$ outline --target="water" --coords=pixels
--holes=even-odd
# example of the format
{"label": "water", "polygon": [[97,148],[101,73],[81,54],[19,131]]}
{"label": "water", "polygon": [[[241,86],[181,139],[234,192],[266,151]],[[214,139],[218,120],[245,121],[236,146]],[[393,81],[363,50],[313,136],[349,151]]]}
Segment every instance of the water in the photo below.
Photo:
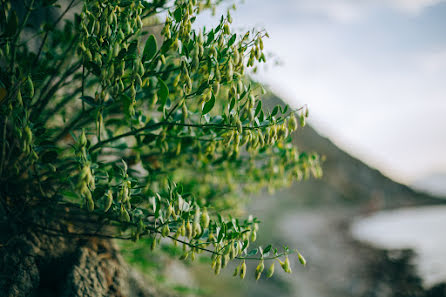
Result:
{"label": "water", "polygon": [[423,207],[405,208],[389,211],[383,211],[370,216],[358,219],[352,224],[352,233],[354,238],[378,248],[390,250],[408,248],[414,250],[417,255],[414,261],[418,274],[422,277],[424,287],[429,288],[436,284],[446,281],[446,206],[431,206],[429,207]]}

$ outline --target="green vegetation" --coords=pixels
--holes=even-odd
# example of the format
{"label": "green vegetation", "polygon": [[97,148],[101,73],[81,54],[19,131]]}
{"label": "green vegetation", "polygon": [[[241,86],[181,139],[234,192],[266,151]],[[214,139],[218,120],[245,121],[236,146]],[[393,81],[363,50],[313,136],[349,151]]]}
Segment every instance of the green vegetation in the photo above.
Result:
{"label": "green vegetation", "polygon": [[[185,0],[181,1],[97,0],[71,1],[43,0],[29,0],[19,9],[16,1],[1,0],[0,21],[0,165],[1,203],[11,216],[17,215],[16,209],[26,210],[73,209],[85,214],[97,225],[96,237],[129,239],[156,248],[162,238],[170,239],[173,245],[182,244],[179,257],[191,261],[204,252],[210,256],[212,269],[218,274],[230,260],[238,261],[235,274],[243,278],[246,274],[246,260],[259,261],[254,276],[273,275],[274,267],[267,260],[276,259],[285,272],[291,272],[288,255],[297,251],[287,248],[265,247],[250,248],[256,239],[259,221],[254,217],[243,218],[244,196],[265,187],[276,188],[312,175],[321,176],[318,155],[299,152],[291,143],[290,134],[305,123],[308,112],[305,107],[295,110],[278,106],[269,113],[263,110],[259,96],[264,93],[262,86],[251,81],[245,74],[258,63],[265,62],[262,40],[268,33],[253,30],[244,34],[232,34],[230,10],[214,28],[193,29],[193,24],[201,10],[214,8],[220,1]],[[70,233],[74,236],[84,236],[82,229],[84,222],[73,217],[64,221],[82,231]],[[37,23],[30,21],[44,11],[56,12],[56,18]],[[174,250],[168,250],[172,257],[178,256]],[[303,257],[298,253],[298,260],[305,264]],[[155,30],[158,24],[163,28],[161,32]]]}

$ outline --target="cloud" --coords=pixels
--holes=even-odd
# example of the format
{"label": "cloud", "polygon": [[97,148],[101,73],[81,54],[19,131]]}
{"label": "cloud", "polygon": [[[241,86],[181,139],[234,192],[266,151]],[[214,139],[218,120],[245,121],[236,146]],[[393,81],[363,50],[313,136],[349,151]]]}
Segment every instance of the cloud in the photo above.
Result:
{"label": "cloud", "polygon": [[425,9],[446,1],[444,0],[356,0],[301,0],[299,1],[294,1],[292,5],[300,12],[323,16],[340,23],[351,23],[356,22],[366,17],[376,9],[388,8],[408,15],[418,15]]}
{"label": "cloud", "polygon": [[431,7],[442,2],[445,2],[445,0],[387,0],[383,2],[385,2],[396,9],[410,14],[414,14],[416,15],[420,13],[425,9],[429,7]]}

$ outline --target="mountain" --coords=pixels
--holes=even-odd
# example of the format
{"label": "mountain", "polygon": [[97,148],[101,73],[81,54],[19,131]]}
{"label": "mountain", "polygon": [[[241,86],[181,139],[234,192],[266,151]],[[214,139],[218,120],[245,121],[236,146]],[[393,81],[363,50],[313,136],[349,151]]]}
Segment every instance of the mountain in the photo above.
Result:
{"label": "mountain", "polygon": [[[322,136],[310,126],[308,125],[300,129],[293,135],[293,141],[301,151],[317,152],[325,158],[323,165],[324,177],[318,181],[313,179],[293,185],[291,189],[285,190],[284,194],[298,195],[302,197],[306,200],[311,199],[317,199],[318,203],[333,203],[348,202],[357,205],[368,207],[370,211],[381,209],[392,208],[404,206],[437,203],[439,201],[427,194],[420,193],[406,186],[396,182],[387,177],[377,170],[370,167],[362,161],[355,158],[339,148],[330,140]],[[284,102],[276,96],[272,95],[264,101],[264,106],[271,108],[278,104],[284,106]]]}
{"label": "mountain", "polygon": [[429,175],[422,178],[414,182],[412,185],[413,188],[423,192],[425,192],[432,195],[444,198],[446,198],[446,173],[436,173]]}

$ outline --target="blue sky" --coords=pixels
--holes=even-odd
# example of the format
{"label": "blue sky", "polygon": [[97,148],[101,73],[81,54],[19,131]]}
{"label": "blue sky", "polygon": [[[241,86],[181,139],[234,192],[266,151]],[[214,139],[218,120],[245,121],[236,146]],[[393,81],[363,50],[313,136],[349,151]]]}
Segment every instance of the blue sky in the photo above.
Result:
{"label": "blue sky", "polygon": [[[279,67],[269,66],[261,71],[256,77],[268,85],[292,105],[309,104],[311,122],[319,132],[328,137],[342,148],[400,182],[409,183],[432,173],[446,171],[446,135],[444,131],[446,121],[446,1],[430,0],[245,0],[233,14],[235,28],[248,29],[252,27],[265,28],[270,34],[270,39],[265,42],[266,50],[273,53],[283,63]],[[212,22],[207,15],[203,23]],[[217,14],[225,12],[223,7]]]}

